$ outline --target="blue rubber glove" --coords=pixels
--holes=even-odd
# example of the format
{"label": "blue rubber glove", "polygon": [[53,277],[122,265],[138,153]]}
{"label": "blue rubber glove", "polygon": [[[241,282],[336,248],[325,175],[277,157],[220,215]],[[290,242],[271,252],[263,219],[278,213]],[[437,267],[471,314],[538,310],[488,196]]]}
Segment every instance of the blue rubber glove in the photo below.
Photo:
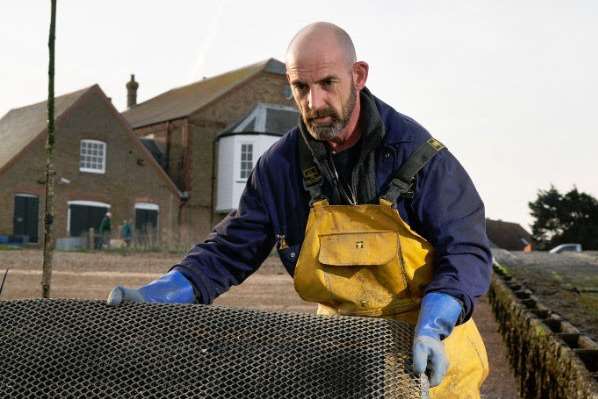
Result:
{"label": "blue rubber glove", "polygon": [[115,287],[111,292],[107,300],[108,305],[118,305],[124,302],[151,303],[170,303],[187,304],[196,302],[193,287],[189,281],[182,273],[175,271],[171,271],[158,279],[138,289],[128,288],[120,286]]}
{"label": "blue rubber glove", "polygon": [[422,299],[419,317],[415,330],[415,336],[413,346],[413,360],[415,373],[421,374],[427,371],[429,379],[430,386],[434,387],[440,384],[448,369],[448,360],[444,348],[443,339],[450,335],[458,320],[463,309],[462,304],[456,299],[450,295],[442,293],[434,292],[426,295]]}

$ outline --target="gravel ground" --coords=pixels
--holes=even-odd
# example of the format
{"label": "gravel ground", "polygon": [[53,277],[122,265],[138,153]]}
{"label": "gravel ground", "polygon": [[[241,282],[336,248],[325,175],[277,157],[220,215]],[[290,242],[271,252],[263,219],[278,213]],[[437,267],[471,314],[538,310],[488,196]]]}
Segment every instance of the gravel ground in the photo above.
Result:
{"label": "gravel ground", "polygon": [[[119,271],[157,273],[164,273],[181,259],[180,255],[149,252],[145,253],[105,252],[55,252],[53,263],[53,269],[59,271],[69,271],[73,272],[86,271]],[[34,270],[41,270],[42,258],[42,252],[38,250],[12,250],[0,251],[0,268],[8,268]]]}

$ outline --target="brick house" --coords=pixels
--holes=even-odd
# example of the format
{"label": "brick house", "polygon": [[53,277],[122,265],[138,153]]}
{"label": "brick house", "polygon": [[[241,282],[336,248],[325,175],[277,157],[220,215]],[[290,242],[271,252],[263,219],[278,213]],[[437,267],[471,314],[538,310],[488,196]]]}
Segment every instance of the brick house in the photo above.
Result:
{"label": "brick house", "polygon": [[[165,92],[142,103],[136,104],[136,91],[138,84],[133,79],[127,84],[129,109],[122,114],[131,125],[135,133],[149,147],[154,148],[154,156],[161,161],[165,171],[183,194],[184,200],[181,210],[180,218],[182,231],[187,233],[187,240],[202,240],[209,232],[214,224],[221,220],[231,207],[217,208],[218,184],[244,184],[247,173],[240,175],[233,182],[218,180],[218,137],[223,133],[231,135],[231,128],[252,113],[258,104],[264,104],[271,109],[282,107],[286,112],[295,108],[285,75],[286,69],[282,62],[272,58],[267,60]],[[237,146],[230,149],[240,157],[247,157],[249,149],[263,148],[268,140],[263,139],[253,147],[245,146],[242,152],[241,147],[245,143],[237,142]],[[260,154],[253,153],[250,160],[255,161]],[[252,166],[245,160],[244,171]]]}
{"label": "brick house", "polygon": [[[181,194],[168,176],[133,133],[128,124],[99,87],[93,86],[55,98],[56,151],[55,156],[56,181],[55,192],[55,233],[57,238],[75,240],[91,227],[97,228],[103,215],[109,210],[113,216],[113,231],[126,218],[139,229],[153,226],[161,235],[176,231]],[[27,236],[32,242],[41,242],[45,187],[46,101],[10,111],[0,120],[0,227],[0,235]]]}
{"label": "brick house", "polygon": [[512,251],[523,251],[527,252],[532,251],[536,243],[536,242],[532,235],[528,232],[519,224],[511,222],[507,222],[500,220],[494,220],[486,218],[486,228],[487,234],[492,246]]}
{"label": "brick house", "polygon": [[247,179],[257,159],[276,141],[289,130],[297,124],[298,113],[295,107],[263,103],[258,103],[247,115],[235,124],[218,134],[215,141],[217,150],[216,165],[217,170],[215,212],[219,214],[225,214],[237,208],[242,193],[245,187]]}

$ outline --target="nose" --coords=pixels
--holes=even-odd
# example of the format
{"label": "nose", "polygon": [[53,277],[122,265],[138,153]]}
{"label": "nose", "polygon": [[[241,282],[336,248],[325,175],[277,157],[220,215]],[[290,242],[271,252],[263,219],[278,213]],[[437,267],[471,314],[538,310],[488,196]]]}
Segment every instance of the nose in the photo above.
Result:
{"label": "nose", "polygon": [[316,86],[311,88],[310,89],[308,97],[308,105],[310,110],[315,111],[322,109],[325,105],[324,96],[320,89]]}

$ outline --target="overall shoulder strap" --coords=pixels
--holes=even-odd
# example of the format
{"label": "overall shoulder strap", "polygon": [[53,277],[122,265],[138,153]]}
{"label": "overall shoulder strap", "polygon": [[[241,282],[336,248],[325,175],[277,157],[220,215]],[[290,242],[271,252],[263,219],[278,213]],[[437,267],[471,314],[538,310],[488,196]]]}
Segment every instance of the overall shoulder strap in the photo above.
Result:
{"label": "overall shoulder strap", "polygon": [[308,191],[310,195],[310,206],[316,202],[327,198],[322,193],[323,179],[319,169],[314,161],[313,156],[304,139],[300,133],[298,139],[300,165],[303,179],[303,185],[306,191]]}
{"label": "overall shoulder strap", "polygon": [[430,138],[416,149],[407,160],[399,169],[392,181],[386,193],[380,197],[394,204],[400,197],[407,198],[412,198],[414,194],[415,182],[415,178],[418,172],[439,152],[446,147],[435,138]]}

